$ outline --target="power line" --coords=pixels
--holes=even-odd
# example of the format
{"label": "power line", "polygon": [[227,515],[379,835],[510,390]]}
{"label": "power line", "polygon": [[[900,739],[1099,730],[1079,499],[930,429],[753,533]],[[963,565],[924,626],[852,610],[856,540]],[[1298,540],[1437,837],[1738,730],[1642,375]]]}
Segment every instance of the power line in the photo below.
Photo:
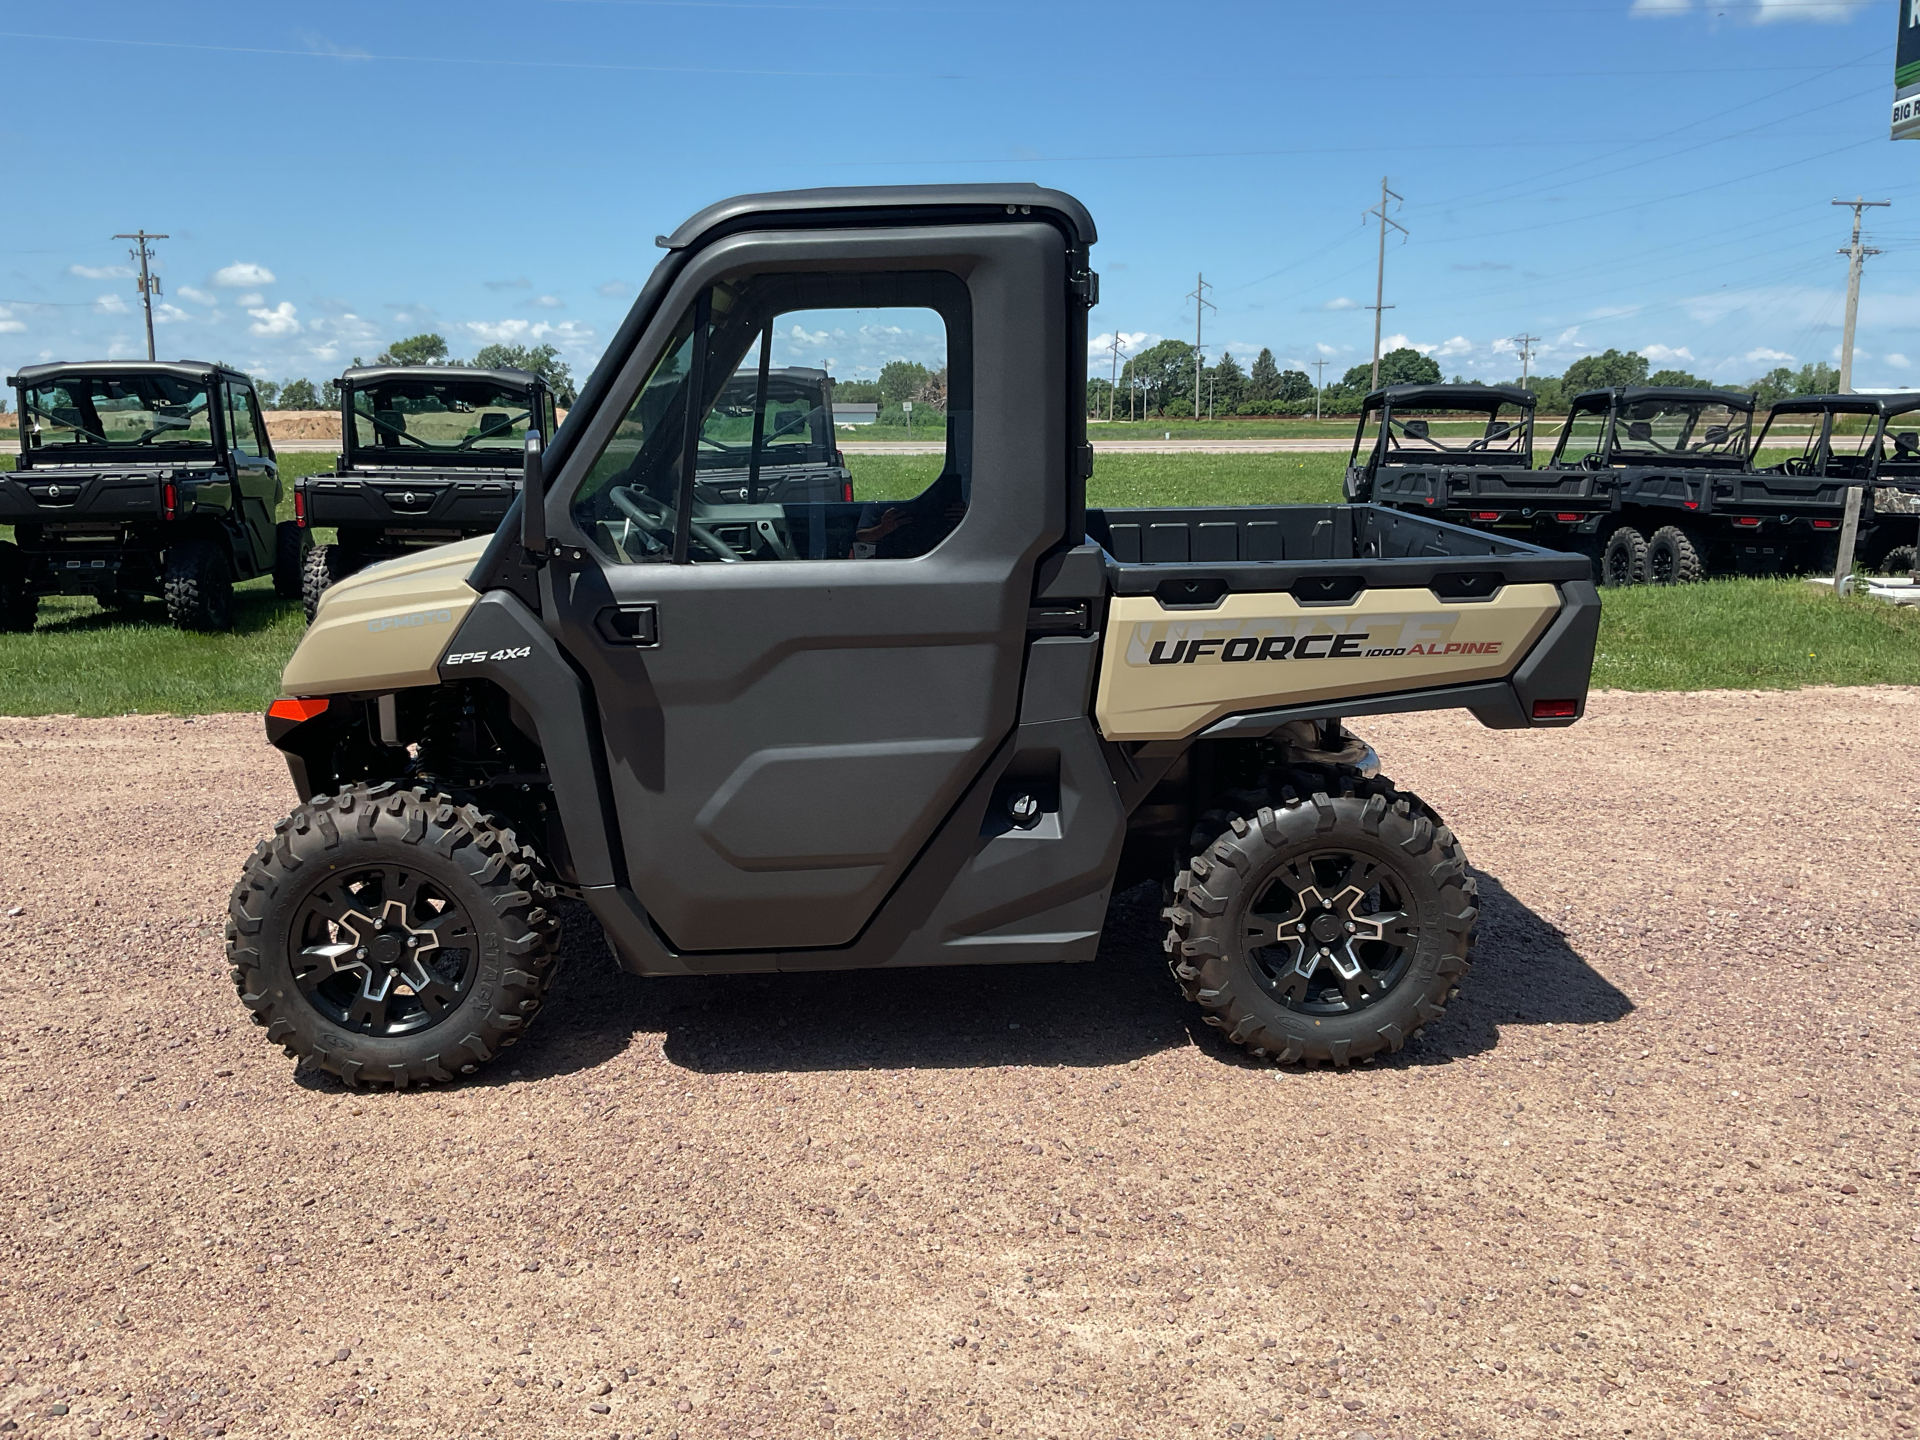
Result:
{"label": "power line", "polygon": [[1316,370],[1315,403],[1316,401],[1315,418],[1317,422],[1321,417],[1321,395],[1324,388],[1324,370],[1329,362],[1324,358],[1317,358],[1309,362]]}
{"label": "power line", "polygon": [[147,242],[151,240],[168,239],[170,235],[149,233],[142,230],[134,233],[114,235],[114,239],[134,239],[138,244],[128,253],[139,265],[138,289],[144,305],[148,359],[151,363],[156,359],[152,299],[159,290],[159,277],[151,275],[149,266],[154,254]]}
{"label": "power line", "polygon": [[1185,297],[1196,300],[1196,320],[1194,417],[1197,421],[1200,416],[1201,376],[1204,366],[1202,338],[1205,310],[1219,308],[1205,298],[1206,293],[1214,288],[1205,281],[1203,274],[1197,273],[1196,290]]}
{"label": "power line", "polygon": [[1512,338],[1512,342],[1520,349],[1522,364],[1521,386],[1525,389],[1529,371],[1529,363],[1533,349],[1543,338],[1530,334],[1523,334]]}
{"label": "power line", "polygon": [[1391,226],[1401,232],[1404,238],[1410,234],[1405,227],[1390,219],[1387,212],[1389,199],[1399,201],[1404,207],[1404,198],[1389,189],[1388,177],[1383,177],[1381,183],[1381,200],[1376,208],[1371,208],[1365,213],[1379,219],[1379,244],[1375,304],[1369,307],[1375,312],[1375,323],[1370,390],[1379,389],[1380,351],[1383,313],[1385,308],[1396,308],[1384,304],[1384,261],[1387,228]]}

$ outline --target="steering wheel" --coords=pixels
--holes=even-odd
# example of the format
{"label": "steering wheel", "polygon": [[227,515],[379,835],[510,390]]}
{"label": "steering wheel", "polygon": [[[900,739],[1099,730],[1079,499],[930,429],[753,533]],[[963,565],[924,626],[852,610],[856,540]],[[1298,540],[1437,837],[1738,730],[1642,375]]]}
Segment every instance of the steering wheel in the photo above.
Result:
{"label": "steering wheel", "polygon": [[[617,485],[609,488],[608,495],[616,509],[651,535],[658,537],[664,535],[670,547],[676,521],[675,512],[634,487]],[[724,563],[738,563],[742,558],[727,543],[702,524],[693,521],[690,525],[690,537]]]}

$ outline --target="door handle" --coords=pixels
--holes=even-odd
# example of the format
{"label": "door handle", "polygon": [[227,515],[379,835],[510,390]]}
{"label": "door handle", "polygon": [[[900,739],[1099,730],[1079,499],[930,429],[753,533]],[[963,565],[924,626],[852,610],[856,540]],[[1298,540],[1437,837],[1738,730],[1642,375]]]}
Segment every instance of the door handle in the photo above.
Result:
{"label": "door handle", "polygon": [[609,644],[649,648],[658,645],[658,626],[657,605],[652,602],[622,604],[603,608],[596,617],[596,629]]}

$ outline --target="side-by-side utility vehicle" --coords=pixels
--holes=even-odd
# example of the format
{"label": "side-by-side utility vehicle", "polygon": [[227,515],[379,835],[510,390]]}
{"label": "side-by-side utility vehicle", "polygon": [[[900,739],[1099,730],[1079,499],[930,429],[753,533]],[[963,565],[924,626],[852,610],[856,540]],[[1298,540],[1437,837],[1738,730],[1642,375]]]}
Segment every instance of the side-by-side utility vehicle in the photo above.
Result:
{"label": "side-by-side utility vehicle", "polygon": [[342,448],[334,470],[295,481],[295,516],[303,528],[335,528],[335,542],[311,547],[305,562],[302,597],[309,620],[328,586],[370,564],[496,530],[518,492],[526,434],[555,432],[554,399],[544,379],[517,369],[379,366],[348,369],[337,382],[341,406]]}
{"label": "side-by-side utility vehicle", "polygon": [[1403,384],[1371,393],[1364,401],[1344,485],[1348,501],[1369,502],[1473,525],[1556,548],[1585,549],[1583,537],[1614,504],[1612,491],[1596,471],[1532,468],[1536,396],[1521,387],[1448,384]]}
{"label": "side-by-side utility vehicle", "polygon": [[[243,1002],[271,1040],[356,1084],[415,1085],[471,1073],[524,1035],[555,974],[558,895],[584,901],[623,967],[643,976],[1093,960],[1115,887],[1162,886],[1174,977],[1225,1037],[1275,1061],[1345,1064],[1399,1048],[1440,1014],[1468,967],[1477,898],[1458,840],[1426,804],[1386,780],[1343,717],[1457,706],[1493,727],[1566,726],[1583,712],[1599,612],[1587,559],[1379,507],[1338,505],[1090,510],[1083,392],[1094,224],[1077,200],[1039,187],[986,185],[810,191],[730,199],[682,225],[550,446],[528,438],[522,499],[493,537],[422,552],[334,584],[288,666],[266,729],[289,763],[301,802],[248,859],[230,900],[229,961]],[[867,500],[700,500],[700,444],[713,408],[766,336],[875,336],[948,373],[944,461],[916,495]]]}
{"label": "side-by-side utility vehicle", "polygon": [[278,594],[297,595],[304,538],[293,521],[275,521],[282,493],[276,458],[249,377],[207,362],[113,362],[38,364],[7,379],[17,393],[22,445],[15,472],[0,475],[0,525],[14,526],[14,543],[0,543],[0,630],[31,630],[42,594],[89,594],[111,609],[159,596],[176,626],[203,631],[232,627],[234,582],[271,573]]}
{"label": "side-by-side utility vehicle", "polygon": [[1796,528],[1814,533],[1810,568],[1830,570],[1835,560],[1848,487],[1864,489],[1855,552],[1857,570],[1908,573],[1916,570],[1916,534],[1920,527],[1920,393],[1876,395],[1842,394],[1798,397],[1775,404],[1755,446],[1756,464],[1767,455],[1788,452],[1784,461],[1752,475],[1763,501],[1784,489],[1815,497],[1819,513],[1805,517],[1781,506],[1777,515],[1757,508],[1749,524],[1758,536],[1777,543],[1795,536]]}

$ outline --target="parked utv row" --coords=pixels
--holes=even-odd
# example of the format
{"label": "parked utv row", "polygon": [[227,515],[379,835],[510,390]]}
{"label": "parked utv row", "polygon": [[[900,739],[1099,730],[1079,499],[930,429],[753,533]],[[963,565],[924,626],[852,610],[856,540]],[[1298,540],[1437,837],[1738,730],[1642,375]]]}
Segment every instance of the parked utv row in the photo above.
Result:
{"label": "parked utv row", "polygon": [[[1849,486],[1864,488],[1855,556],[1860,569],[1912,569],[1920,512],[1920,431],[1896,428],[1920,406],[1920,395],[1801,397],[1772,406],[1756,438],[1752,395],[1707,389],[1626,386],[1576,395],[1545,466],[1534,468],[1534,396],[1509,386],[1401,385],[1377,391],[1366,399],[1346,477],[1346,498],[1429,515],[1590,555],[1605,585],[1689,583],[1713,574],[1782,574],[1834,568]],[[1793,452],[1781,463],[1762,467],[1758,457],[1785,449]]]}
{"label": "parked utv row", "polygon": [[[232,627],[234,583],[272,573],[276,594],[301,599],[309,622],[328,587],[371,564],[495,531],[519,491],[527,434],[553,435],[558,419],[553,393],[542,378],[519,369],[359,366],[339,377],[342,446],[332,470],[293,482],[293,520],[276,519],[284,488],[251,379],[216,365],[186,361],[59,364],[31,367],[6,381],[18,392],[22,445],[16,473],[0,476],[0,523],[15,526],[15,543],[0,542],[0,630],[31,630],[43,594],[83,594],[117,610],[157,595],[180,628],[218,631]],[[699,440],[697,504],[710,506],[852,500],[851,477],[834,442],[830,377],[822,369],[761,365],[731,376]],[[314,530],[333,530],[335,539],[314,545]]]}

